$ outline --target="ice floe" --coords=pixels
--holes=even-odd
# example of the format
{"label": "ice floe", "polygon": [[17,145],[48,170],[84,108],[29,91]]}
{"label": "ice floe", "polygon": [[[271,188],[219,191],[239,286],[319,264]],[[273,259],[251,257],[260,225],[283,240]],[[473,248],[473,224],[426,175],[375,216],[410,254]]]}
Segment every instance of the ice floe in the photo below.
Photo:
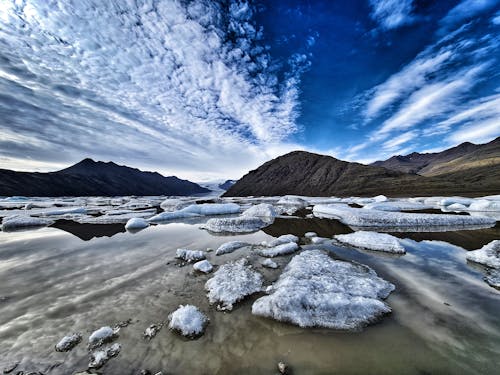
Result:
{"label": "ice floe", "polygon": [[99,369],[107,363],[111,358],[116,357],[120,353],[121,349],[121,345],[117,343],[112,345],[101,350],[96,351],[91,354],[91,360],[89,364],[89,368]]}
{"label": "ice floe", "polygon": [[245,233],[254,232],[259,230],[270,224],[265,222],[261,219],[256,217],[249,217],[241,216],[239,217],[233,217],[213,218],[209,219],[205,225],[202,228],[212,232],[218,233],[222,233],[226,232],[231,233]]}
{"label": "ice floe", "polygon": [[193,264],[193,268],[197,271],[204,273],[208,273],[212,272],[213,268],[212,264],[207,260],[202,260]]}
{"label": "ice floe", "polygon": [[14,215],[10,216],[4,217],[0,228],[4,231],[12,231],[20,229],[30,228],[37,227],[42,227],[50,225],[54,223],[54,221],[49,219],[42,218],[38,218],[25,215]]}
{"label": "ice floe", "polygon": [[481,248],[481,249],[470,251],[466,254],[466,259],[473,262],[481,264],[487,267],[496,269],[500,269],[500,240],[494,240]]}
{"label": "ice floe", "polygon": [[143,229],[149,226],[149,222],[146,220],[142,218],[132,218],[128,220],[125,226],[126,229],[129,230],[134,230]]}
{"label": "ice floe", "polygon": [[233,203],[206,203],[202,204],[196,204],[185,207],[180,211],[184,212],[188,212],[204,216],[217,215],[234,214],[240,212],[240,205]]}
{"label": "ice floe", "polygon": [[475,200],[469,205],[468,210],[471,211],[486,211],[484,212],[493,211],[500,211],[500,201],[491,200],[483,199],[479,199]]}
{"label": "ice floe", "polygon": [[334,238],[341,243],[347,245],[363,249],[366,249],[374,251],[379,251],[397,254],[402,254],[406,253],[405,249],[400,243],[399,239],[389,234],[365,231],[358,231],[353,233],[347,234],[335,235]]}
{"label": "ice floe", "polygon": [[153,222],[161,222],[173,220],[184,219],[189,218],[200,217],[201,215],[195,213],[187,212],[181,210],[179,211],[167,212],[163,212],[149,218],[148,221]]}
{"label": "ice floe", "polygon": [[89,348],[94,348],[98,347],[115,339],[118,335],[117,330],[113,330],[110,326],[103,326],[92,333],[89,337],[88,344]]}
{"label": "ice floe", "polygon": [[261,203],[250,207],[242,213],[242,216],[246,216],[264,218],[270,219],[276,217],[277,213],[273,205],[265,203]]}
{"label": "ice floe", "polygon": [[299,246],[294,242],[290,242],[286,243],[280,244],[279,245],[272,247],[262,248],[264,249],[259,250],[259,255],[272,258],[273,257],[291,254],[299,249]]}
{"label": "ice floe", "polygon": [[169,315],[169,328],[177,332],[186,337],[193,338],[197,337],[203,334],[205,328],[209,321],[205,314],[202,313],[196,306],[190,305],[180,305],[179,308]]}
{"label": "ice floe", "polygon": [[425,205],[421,203],[408,201],[388,201],[384,202],[376,202],[367,204],[362,207],[365,209],[369,209],[385,211],[390,211],[394,212],[401,211],[420,210],[432,208],[433,207],[429,205]]}
{"label": "ice floe", "polygon": [[73,333],[62,338],[55,346],[55,350],[59,352],[63,352],[70,351],[77,345],[82,341],[82,335],[79,333]]}
{"label": "ice floe", "polygon": [[274,247],[279,245],[288,243],[292,242],[297,243],[299,242],[299,238],[297,236],[290,234],[280,235],[279,237],[274,239],[269,242],[263,242],[262,245],[270,247]]}
{"label": "ice floe", "polygon": [[474,200],[473,198],[455,197],[448,197],[440,200],[436,203],[440,206],[444,206],[446,207],[455,204],[460,204],[464,206],[469,206]]}
{"label": "ice floe", "polygon": [[176,211],[186,207],[192,204],[194,200],[190,199],[170,198],[163,200],[160,206],[163,210],[167,212]]}
{"label": "ice floe", "polygon": [[394,289],[394,285],[382,279],[369,267],[359,264],[334,260],[320,250],[309,250],[295,256],[286,267],[279,279],[267,291],[268,295],[260,298],[255,301],[252,307],[253,314],[295,324],[302,327],[309,327],[318,326],[339,329],[358,329],[376,320],[387,313],[391,312],[391,308],[383,301]]}
{"label": "ice floe", "polygon": [[250,244],[245,242],[239,241],[231,241],[223,244],[218,247],[215,253],[217,255],[221,255],[234,252],[236,250],[246,246],[249,246]]}
{"label": "ice floe", "polygon": [[368,227],[377,228],[394,228],[409,231],[417,231],[421,228],[428,230],[439,227],[444,229],[452,227],[456,228],[477,227],[489,227],[495,225],[496,221],[494,219],[480,216],[475,217],[463,215],[439,214],[408,213],[396,212],[390,212],[368,209],[353,208],[343,204],[333,204],[331,205],[320,205],[314,206],[313,212],[315,216],[319,217],[336,218],[345,224],[357,228]]}
{"label": "ice floe", "polygon": [[253,270],[246,259],[243,258],[236,261],[227,263],[223,265],[215,272],[213,277],[206,282],[205,288],[208,292],[208,299],[211,304],[217,303],[220,310],[232,310],[234,304],[249,295],[261,291],[262,287],[263,279],[261,274]]}
{"label": "ice floe", "polygon": [[195,250],[183,249],[181,248],[176,250],[176,258],[184,260],[188,262],[192,262],[201,260],[205,259],[205,254],[203,251],[199,250]]}

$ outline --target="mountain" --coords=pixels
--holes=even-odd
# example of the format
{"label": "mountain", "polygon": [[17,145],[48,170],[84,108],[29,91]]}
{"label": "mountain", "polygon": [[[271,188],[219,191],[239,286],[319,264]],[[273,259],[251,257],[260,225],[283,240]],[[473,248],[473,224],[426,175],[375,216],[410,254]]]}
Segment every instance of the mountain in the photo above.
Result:
{"label": "mountain", "polygon": [[485,184],[475,181],[462,181],[458,178],[450,178],[428,177],[391,170],[380,167],[342,161],[329,156],[316,154],[303,151],[295,151],[267,162],[244,176],[226,192],[223,196],[266,196],[292,194],[311,196],[371,196],[381,194],[392,196],[411,196],[452,195],[457,194],[473,196],[492,194],[498,193],[500,189],[500,180],[489,181]]}
{"label": "mountain", "polygon": [[384,161],[376,161],[370,165],[377,166],[401,172],[419,174],[425,176],[431,176],[448,175],[452,173],[473,169],[485,167],[492,167],[500,164],[500,136],[494,140],[485,144],[474,144],[467,142],[461,144],[457,146],[438,153],[417,153],[415,152],[405,156],[398,155],[390,158]]}
{"label": "mountain", "polygon": [[226,180],[225,182],[218,185],[219,188],[225,190],[227,190],[238,181],[234,180]]}
{"label": "mountain", "polygon": [[189,195],[209,192],[209,190],[189,181],[180,179],[174,176],[165,177],[155,172],[145,172],[138,169],[118,165],[112,162],[104,162],[85,159],[78,163],[60,171],[46,173],[30,172],[21,172],[0,169],[0,196],[11,196],[15,195],[32,196],[97,196],[148,195]]}

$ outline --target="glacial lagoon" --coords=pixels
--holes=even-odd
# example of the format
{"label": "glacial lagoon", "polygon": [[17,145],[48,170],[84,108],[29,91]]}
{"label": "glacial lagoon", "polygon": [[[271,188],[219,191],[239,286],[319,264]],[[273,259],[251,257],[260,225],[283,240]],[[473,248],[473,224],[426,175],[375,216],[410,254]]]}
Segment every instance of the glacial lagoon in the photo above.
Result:
{"label": "glacial lagoon", "polygon": [[[10,201],[3,204],[2,216],[26,214],[51,219],[50,226],[0,232],[0,369],[18,364],[12,373],[38,371],[44,374],[72,374],[85,371],[89,364],[88,336],[102,326],[120,327],[115,342],[121,345],[120,353],[95,372],[106,374],[138,374],[143,370],[165,374],[275,374],[280,360],[288,365],[292,374],[492,374],[497,372],[500,352],[500,292],[483,281],[487,271],[483,266],[466,261],[467,253],[500,238],[500,226],[494,223],[475,228],[424,229],[415,231],[378,228],[396,237],[407,254],[393,254],[346,246],[331,238],[356,231],[337,218],[313,216],[314,204],[336,204],[327,200],[307,202],[307,207],[277,205],[278,199],[234,199],[224,201],[239,204],[242,210],[263,201],[277,206],[278,216],[261,229],[248,233],[212,233],[202,228],[210,218],[239,216],[234,214],[180,218],[155,224],[139,231],[125,231],[124,225],[131,212],[157,208],[164,197],[155,199],[125,198],[117,202],[96,198],[90,202],[86,197],[73,200],[42,199],[32,207]],[[303,252],[320,249],[333,259],[360,263],[373,269],[379,277],[396,286],[385,301],[393,312],[357,330],[340,330],[317,327],[305,328],[252,314],[252,304],[266,292],[256,293],[235,304],[232,311],[220,311],[209,303],[204,285],[213,275],[195,271],[192,265],[176,258],[178,248],[201,250],[216,270],[230,261],[246,258],[251,267],[263,276],[264,288],[276,282],[292,258]],[[195,340],[183,337],[168,328],[168,316],[181,305],[194,304],[209,318],[205,333]],[[263,241],[270,242],[284,233],[299,236],[300,251],[272,258],[280,268],[263,268],[259,247]],[[74,332],[82,333],[82,342],[69,352],[58,352],[53,348],[63,337]],[[217,256],[214,250],[228,241],[240,241],[255,245]],[[151,324],[164,325],[154,338],[145,339],[142,334]],[[111,210],[125,218],[105,222],[97,219]],[[91,207],[95,211],[76,210],[53,213],[62,207]],[[318,241],[304,235],[315,231]],[[462,216],[471,216],[473,212],[462,212]]]}

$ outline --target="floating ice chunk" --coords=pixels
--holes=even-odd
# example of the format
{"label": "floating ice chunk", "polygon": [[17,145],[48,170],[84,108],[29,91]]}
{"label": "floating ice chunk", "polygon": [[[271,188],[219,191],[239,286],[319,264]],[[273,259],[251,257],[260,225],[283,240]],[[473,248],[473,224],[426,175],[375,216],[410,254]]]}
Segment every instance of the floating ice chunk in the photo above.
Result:
{"label": "floating ice chunk", "polygon": [[440,227],[445,228],[450,227],[461,228],[482,226],[487,227],[494,226],[496,222],[493,218],[468,216],[462,215],[433,214],[390,212],[375,210],[353,208],[343,204],[335,204],[333,205],[318,205],[314,207],[313,212],[315,216],[322,217],[336,218],[346,225],[357,227],[370,227],[403,228],[406,230],[418,230],[420,226],[430,231],[434,227]]}
{"label": "floating ice chunk", "polygon": [[447,207],[448,206],[455,204],[460,204],[465,206],[469,206],[474,200],[473,198],[453,197],[442,198],[438,203],[438,205]]}
{"label": "floating ice chunk", "polygon": [[192,200],[181,199],[175,198],[171,198],[169,199],[165,199],[160,205],[160,206],[164,211],[169,212],[176,211],[186,207],[192,204]]}
{"label": "floating ice chunk", "polygon": [[269,288],[269,295],[257,299],[252,306],[252,314],[268,317],[281,321],[289,322],[302,327],[308,327],[319,326],[338,329],[357,329],[376,320],[387,313],[391,312],[391,308],[381,300],[387,297],[394,289],[394,285],[382,279],[369,267],[359,264],[334,260],[324,253],[318,250],[304,251],[293,258],[275,284]]}
{"label": "floating ice chunk", "polygon": [[149,222],[146,220],[142,218],[133,218],[128,220],[125,226],[125,229],[130,230],[134,230],[143,229],[149,226]]}
{"label": "floating ice chunk", "polygon": [[180,305],[178,309],[169,315],[169,328],[178,332],[186,337],[193,338],[197,337],[203,334],[205,328],[209,321],[205,314],[202,313],[196,306],[190,305]]}
{"label": "floating ice chunk", "polygon": [[393,253],[398,254],[404,254],[406,251],[397,238],[388,234],[364,231],[358,231],[353,233],[333,236],[335,239],[344,244],[363,249]]}
{"label": "floating ice chunk", "polygon": [[250,207],[242,213],[242,216],[246,216],[264,218],[273,218],[277,216],[277,213],[273,205],[265,203],[261,203]]}
{"label": "floating ice chunk", "polygon": [[195,213],[187,212],[180,210],[182,211],[167,212],[163,212],[149,218],[148,221],[153,222],[160,222],[172,220],[183,219],[187,218],[200,217],[201,215]]}
{"label": "floating ice chunk", "polygon": [[39,218],[23,215],[14,215],[3,218],[1,229],[6,232],[21,229],[37,227],[41,227],[50,225],[54,223],[54,221],[49,219]]}
{"label": "floating ice chunk", "polygon": [[298,208],[302,208],[307,206],[308,202],[304,199],[300,197],[296,196],[286,195],[279,199],[280,200],[276,203],[279,205],[292,205],[297,207]]}
{"label": "floating ice chunk", "polygon": [[118,336],[117,331],[113,330],[112,328],[108,326],[104,326],[95,331],[90,335],[89,340],[89,344],[88,344],[91,349],[102,345],[113,340]]}
{"label": "floating ice chunk", "polygon": [[317,237],[317,233],[315,232],[306,232],[304,235],[304,237],[308,238]]}
{"label": "floating ice chunk", "polygon": [[388,200],[388,198],[384,195],[380,195],[373,197],[373,200],[376,202],[384,202]]}
{"label": "floating ice chunk", "polygon": [[468,210],[468,207],[460,203],[454,203],[449,205],[444,208],[448,211],[464,211]]}
{"label": "floating ice chunk", "polygon": [[320,244],[325,242],[329,240],[328,238],[320,237],[312,237],[311,239],[311,243],[314,244]]}
{"label": "floating ice chunk", "polygon": [[204,273],[208,273],[212,272],[213,268],[212,264],[207,260],[204,260],[194,263],[193,268],[197,271]]}
{"label": "floating ice chunk", "polygon": [[256,217],[249,217],[239,216],[241,217],[219,218],[215,218],[209,219],[203,228],[213,232],[219,233],[223,232],[234,233],[243,233],[254,232],[259,230],[269,224],[265,222],[261,219]]}
{"label": "floating ice chunk", "polygon": [[148,219],[155,213],[150,210],[145,210],[143,211],[128,211],[127,213],[119,214],[106,214],[101,216],[95,217],[82,217],[81,219],[75,218],[76,221],[80,223],[95,224],[126,224],[130,219],[135,218],[139,218]]}
{"label": "floating ice chunk", "polygon": [[500,240],[495,240],[483,246],[481,249],[470,251],[466,254],[466,259],[473,262],[481,264],[487,267],[496,269],[500,269]]}
{"label": "floating ice chunk", "polygon": [[473,201],[470,205],[468,209],[471,211],[500,211],[500,201],[489,200],[483,199],[478,199]]}
{"label": "floating ice chunk", "polygon": [[364,205],[363,209],[369,209],[385,211],[390,211],[394,212],[406,210],[421,210],[431,208],[432,206],[422,204],[422,203],[406,201],[391,201],[387,202],[381,202],[383,203],[377,202],[371,203]]}
{"label": "floating ice chunk", "polygon": [[274,239],[268,243],[264,243],[264,245],[270,247],[274,247],[279,245],[288,243],[293,242],[298,243],[300,239],[296,236],[291,234],[285,234],[287,235],[282,235],[275,239]]}
{"label": "floating ice chunk", "polygon": [[221,255],[234,252],[236,250],[243,247],[248,246],[251,244],[245,242],[239,241],[230,241],[219,246],[215,253],[217,255]]}
{"label": "floating ice chunk", "polygon": [[500,270],[496,269],[491,269],[486,272],[486,277],[485,275],[484,279],[488,285],[495,288],[500,289]]}
{"label": "floating ice chunk", "polygon": [[284,243],[273,247],[261,249],[258,254],[265,257],[273,257],[290,254],[298,250],[299,246],[294,242],[287,242],[289,243]]}
{"label": "floating ice chunk", "polygon": [[190,262],[197,261],[205,259],[205,254],[203,251],[197,250],[181,249],[177,249],[176,252],[176,258],[185,260],[186,261]]}
{"label": "floating ice chunk", "polygon": [[55,209],[38,211],[36,214],[34,213],[31,215],[42,216],[56,216],[68,214],[86,214],[87,212],[85,207],[73,207],[71,208],[67,208]]}
{"label": "floating ice chunk", "polygon": [[121,344],[117,343],[98,351],[91,353],[91,361],[89,364],[89,368],[93,368],[96,369],[100,368],[106,364],[111,358],[116,357],[120,353],[121,349]]}
{"label": "floating ice chunk", "polygon": [[70,351],[77,345],[81,342],[83,336],[79,333],[73,333],[73,334],[63,337],[55,346],[55,350],[59,352],[63,352]]}
{"label": "floating ice chunk", "polygon": [[203,204],[196,204],[188,206],[179,211],[188,212],[196,214],[205,216],[212,215],[217,215],[234,214],[240,212],[240,205],[233,203],[207,203]]}
{"label": "floating ice chunk", "polygon": [[246,259],[242,258],[237,261],[227,263],[221,266],[215,273],[213,277],[206,282],[205,288],[208,292],[208,296],[210,304],[218,303],[218,309],[223,310],[232,310],[235,303],[241,300],[245,297],[261,290],[263,281],[262,275],[251,268]]}
{"label": "floating ice chunk", "polygon": [[279,267],[277,263],[268,258],[260,262],[262,266],[267,268],[276,269]]}

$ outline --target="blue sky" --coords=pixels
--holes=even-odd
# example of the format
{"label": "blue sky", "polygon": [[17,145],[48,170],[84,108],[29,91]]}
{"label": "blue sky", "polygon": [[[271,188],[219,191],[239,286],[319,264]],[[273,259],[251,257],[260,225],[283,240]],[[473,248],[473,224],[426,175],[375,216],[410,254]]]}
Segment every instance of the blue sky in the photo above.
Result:
{"label": "blue sky", "polygon": [[197,180],[238,177],[269,159],[295,149],[324,153],[349,161],[369,162],[396,154],[437,151],[467,141],[483,143],[500,135],[500,81],[499,77],[500,39],[500,0],[431,1],[425,0],[305,1],[192,1],[148,0],[106,2],[96,1],[4,0],[0,14],[0,168],[47,171],[66,166],[88,156]]}

